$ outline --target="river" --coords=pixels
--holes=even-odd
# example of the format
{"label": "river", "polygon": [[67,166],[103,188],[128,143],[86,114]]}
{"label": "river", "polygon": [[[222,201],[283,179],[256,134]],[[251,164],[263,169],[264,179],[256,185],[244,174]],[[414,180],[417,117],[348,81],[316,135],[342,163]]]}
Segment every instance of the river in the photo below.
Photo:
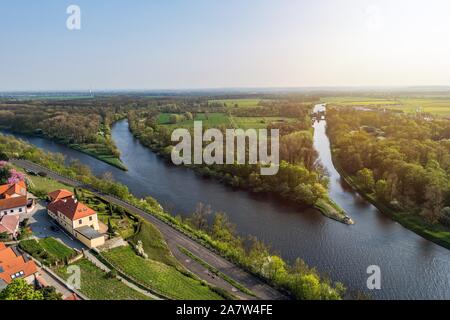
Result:
{"label": "river", "polygon": [[[91,168],[94,174],[100,175],[107,171],[111,172],[117,181],[127,185],[136,196],[143,197],[149,194],[158,200],[170,213],[188,216],[200,201],[210,205],[213,210],[226,212],[240,234],[252,234],[263,240],[286,259],[292,261],[299,257],[322,273],[327,274],[334,280],[343,282],[349,289],[364,292],[377,299],[450,299],[450,252],[404,228],[381,213],[344,184],[332,163],[329,142],[325,131],[326,121],[315,122],[314,143],[322,162],[330,174],[330,195],[357,223],[351,227],[325,217],[315,210],[300,210],[294,206],[276,200],[242,191],[236,191],[213,180],[201,178],[189,169],[169,165],[135,139],[129,131],[127,120],[122,120],[112,127],[112,136],[122,155],[122,160],[129,170],[125,172],[82,153],[48,140],[36,137],[17,136],[47,151],[64,153],[68,159],[77,159]],[[381,290],[368,290],[366,283],[368,276],[366,270],[369,265],[378,265],[381,270]]]}

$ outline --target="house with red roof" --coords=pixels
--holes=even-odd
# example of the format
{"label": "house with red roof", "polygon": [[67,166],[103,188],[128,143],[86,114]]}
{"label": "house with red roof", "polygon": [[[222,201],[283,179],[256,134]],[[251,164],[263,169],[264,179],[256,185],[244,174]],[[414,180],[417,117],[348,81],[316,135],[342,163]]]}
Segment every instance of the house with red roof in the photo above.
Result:
{"label": "house with red roof", "polygon": [[104,235],[99,232],[99,225],[97,213],[92,209],[77,200],[75,196],[70,191],[64,190],[58,190],[48,194],[51,202],[48,204],[47,209],[48,215],[52,218],[67,231],[77,239],[90,248],[98,247],[104,244],[105,240]]}
{"label": "house with red roof", "polygon": [[0,234],[6,234],[7,238],[10,239],[16,239],[19,233],[19,225],[20,219],[19,215],[15,214],[16,215],[5,215],[1,217],[0,218]]}
{"label": "house with red roof", "polygon": [[14,215],[28,212],[27,211],[28,200],[27,193],[27,189],[26,185],[24,181],[20,181],[13,184],[6,184],[0,186],[0,217],[7,215]]}
{"label": "house with red roof", "polygon": [[0,242],[0,291],[2,290],[14,280],[17,279],[23,279],[30,284],[34,284],[38,273],[38,268],[34,261],[30,260],[27,256],[23,255],[14,247],[8,247],[3,243]]}

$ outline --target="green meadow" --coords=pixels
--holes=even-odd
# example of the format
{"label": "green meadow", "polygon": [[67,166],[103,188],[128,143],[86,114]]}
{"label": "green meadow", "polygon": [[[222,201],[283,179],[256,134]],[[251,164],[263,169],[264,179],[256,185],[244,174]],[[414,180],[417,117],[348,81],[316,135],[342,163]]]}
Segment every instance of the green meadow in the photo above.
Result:
{"label": "green meadow", "polygon": [[225,105],[228,107],[238,107],[242,108],[249,107],[254,107],[259,105],[260,101],[262,101],[262,99],[220,99],[216,100],[209,100],[209,103],[217,103]]}
{"label": "green meadow", "polygon": [[332,104],[346,106],[376,107],[400,110],[406,113],[414,113],[419,109],[420,111],[440,116],[450,116],[450,96],[431,96],[411,97],[373,98],[373,97],[356,96],[348,97],[330,97],[322,98],[321,101]]}
{"label": "green meadow", "polygon": [[194,121],[202,121],[205,128],[216,128],[219,126],[223,126],[232,128],[251,129],[249,128],[259,129],[266,128],[270,123],[285,122],[293,122],[295,119],[284,117],[239,117],[233,116],[223,113],[211,113],[206,116],[203,112],[196,115],[194,120],[184,120],[174,124],[169,122],[171,114],[167,113],[163,113],[159,115],[159,123],[172,130],[178,128],[184,128],[191,129],[194,125]]}

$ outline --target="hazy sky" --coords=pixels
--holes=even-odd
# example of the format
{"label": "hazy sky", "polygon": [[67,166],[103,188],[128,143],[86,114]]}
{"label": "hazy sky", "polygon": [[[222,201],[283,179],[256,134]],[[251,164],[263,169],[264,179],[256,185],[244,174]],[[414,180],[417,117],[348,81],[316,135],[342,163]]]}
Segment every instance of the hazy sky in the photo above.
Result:
{"label": "hazy sky", "polygon": [[[362,86],[417,85],[450,85],[450,1],[446,0],[240,0],[49,0],[1,0],[0,8],[0,91],[17,90],[132,89],[211,88],[240,87]],[[81,7],[81,31],[70,31],[66,28],[67,8],[71,3]]]}

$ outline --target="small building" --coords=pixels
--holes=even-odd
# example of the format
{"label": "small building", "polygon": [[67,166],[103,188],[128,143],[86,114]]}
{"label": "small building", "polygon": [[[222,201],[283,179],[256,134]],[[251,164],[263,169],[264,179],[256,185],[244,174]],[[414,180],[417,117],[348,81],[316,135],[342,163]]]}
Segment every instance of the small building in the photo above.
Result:
{"label": "small building", "polygon": [[104,235],[99,232],[99,225],[97,213],[92,209],[77,200],[72,192],[65,190],[58,190],[48,194],[51,201],[47,207],[47,211],[50,217],[54,219],[60,225],[78,240],[90,248],[98,247],[104,244],[105,240]]}
{"label": "small building", "polygon": [[9,240],[16,239],[19,233],[19,225],[20,219],[19,215],[15,214],[17,215],[5,215],[1,217],[0,218],[0,234],[5,234],[7,235]]}
{"label": "small building", "polygon": [[3,243],[0,242],[0,291],[7,287],[12,281],[19,278],[24,279],[27,283],[31,284],[35,284],[38,273],[37,266],[34,261],[30,260],[27,256],[23,255],[14,247],[8,247]]}
{"label": "small building", "polygon": [[0,186],[0,217],[7,215],[14,215],[24,213],[26,213],[28,204],[27,188],[24,181],[22,181],[12,184],[6,184]]}

